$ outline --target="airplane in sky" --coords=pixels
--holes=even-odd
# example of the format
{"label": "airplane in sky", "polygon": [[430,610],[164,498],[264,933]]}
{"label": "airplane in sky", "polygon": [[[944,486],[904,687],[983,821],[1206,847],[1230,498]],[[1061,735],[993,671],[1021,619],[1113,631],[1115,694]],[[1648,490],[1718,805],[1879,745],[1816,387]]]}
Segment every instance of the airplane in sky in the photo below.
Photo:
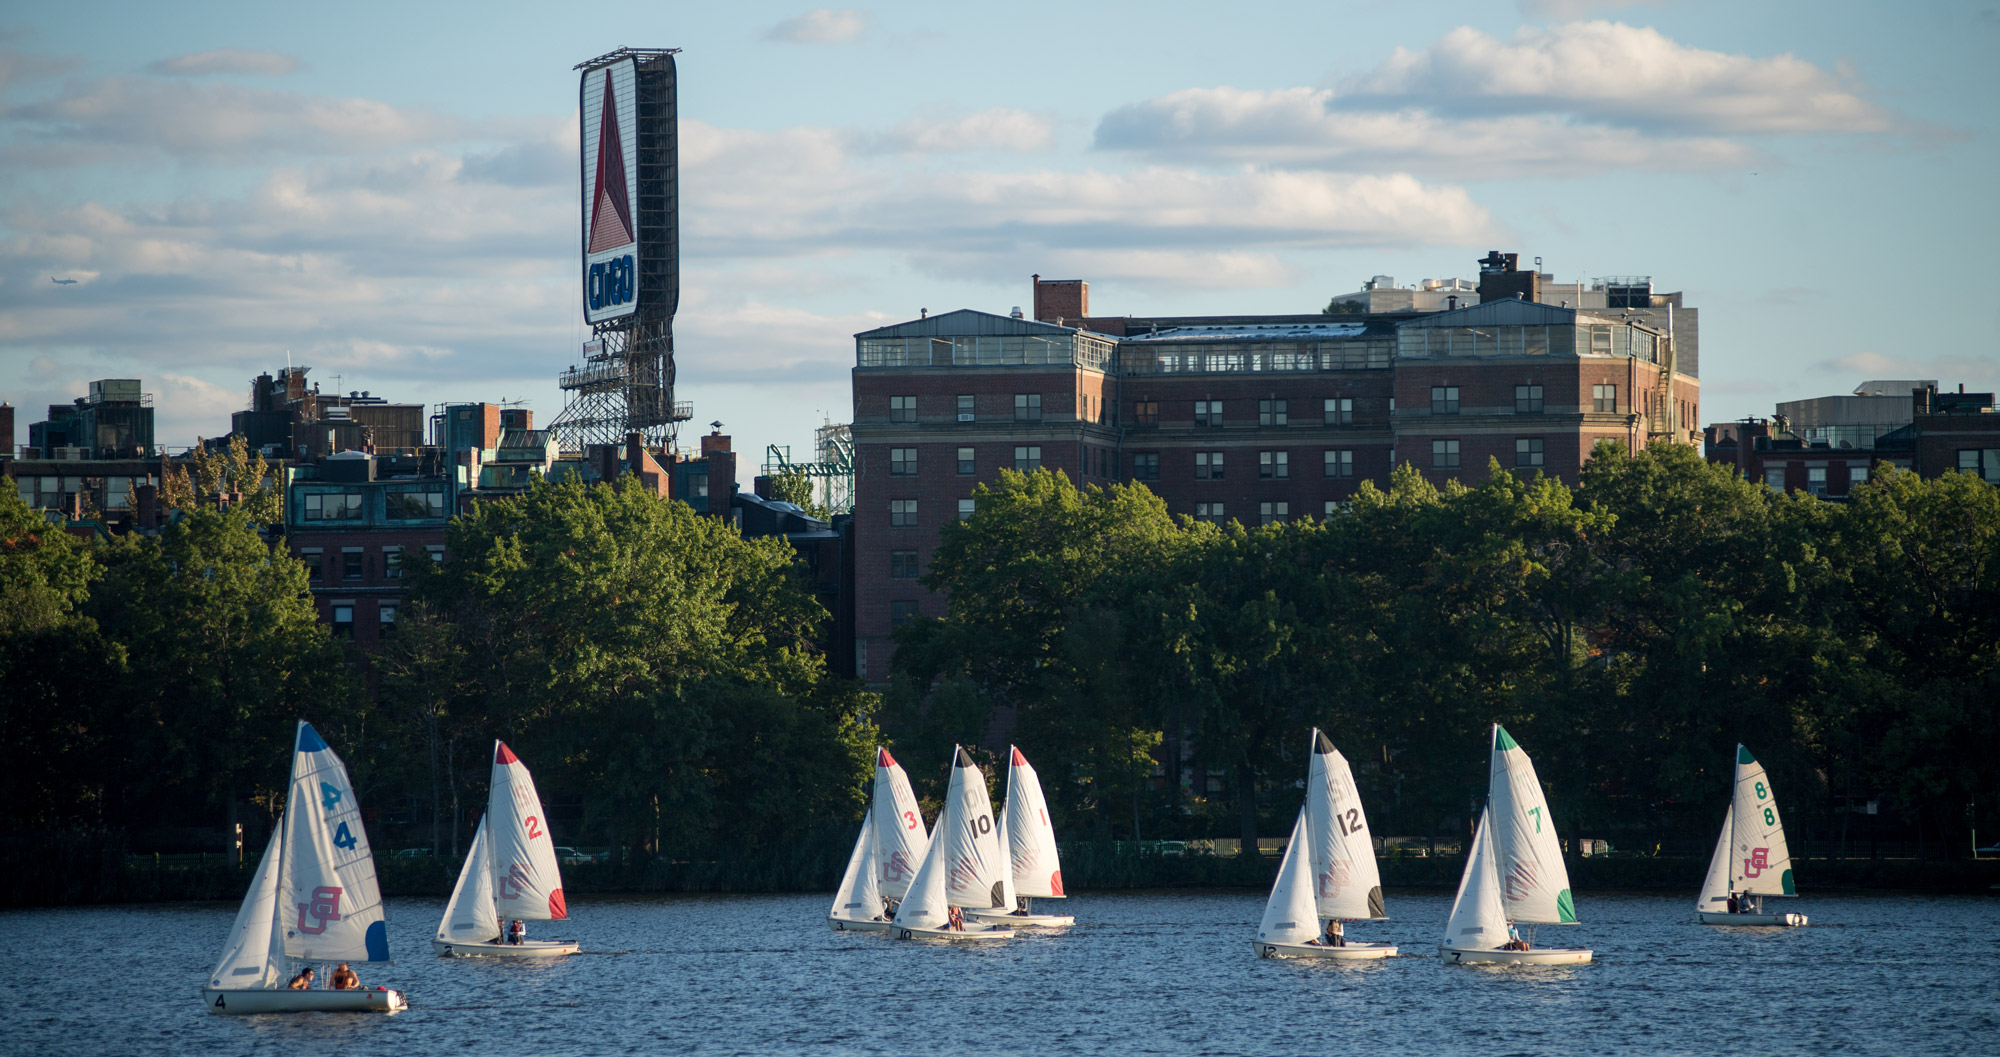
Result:
{"label": "airplane in sky", "polygon": [[51,276],[52,283],[59,285],[75,285],[79,281],[72,279],[58,279]]}

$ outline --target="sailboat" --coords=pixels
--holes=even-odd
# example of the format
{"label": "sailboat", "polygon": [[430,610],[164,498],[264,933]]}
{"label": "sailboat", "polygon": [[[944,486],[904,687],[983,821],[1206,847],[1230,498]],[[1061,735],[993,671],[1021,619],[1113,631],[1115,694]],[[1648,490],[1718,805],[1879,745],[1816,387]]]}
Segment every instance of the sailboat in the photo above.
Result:
{"label": "sailboat", "polygon": [[1065,898],[1058,851],[1043,792],[1037,774],[1018,747],[1010,746],[1010,762],[1005,801],[999,820],[1001,836],[998,842],[1008,855],[1009,869],[1001,907],[968,909],[968,916],[1016,927],[1059,928],[1075,924],[1073,915],[1035,914],[1032,902],[1033,898]]}
{"label": "sailboat", "polygon": [[[1578,964],[1589,962],[1594,952],[1584,948],[1532,948],[1533,926],[1577,923],[1565,864],[1543,792],[1530,760],[1502,726],[1492,727],[1488,804],[1482,816],[1440,949],[1441,957],[1449,963]],[[1529,926],[1520,933],[1527,949],[1507,949],[1509,926]]]}
{"label": "sailboat", "polygon": [[489,802],[433,942],[434,950],[445,956],[552,957],[577,953],[581,946],[573,940],[504,942],[503,927],[505,920],[562,920],[568,916],[556,854],[536,787],[526,767],[502,741],[496,740],[489,790]]}
{"label": "sailboat", "polygon": [[829,927],[835,931],[889,931],[894,901],[904,896],[930,842],[921,813],[905,772],[886,749],[878,748],[872,800],[828,915]]}
{"label": "sailboat", "polygon": [[979,941],[1012,938],[1012,928],[966,920],[961,928],[950,928],[950,908],[1003,908],[1009,873],[999,843],[983,774],[962,747],[954,747],[954,765],[945,802],[927,850],[894,916],[894,935],[901,939],[925,938],[958,941]]}
{"label": "sailboat", "polygon": [[[1794,879],[1785,836],[1768,777],[1762,766],[1744,746],[1738,744],[1732,803],[1725,815],[1697,905],[1698,920],[1705,924],[1745,926],[1803,926],[1809,922],[1804,914],[1763,912],[1763,896],[1796,897]],[[1740,912],[1732,913],[1727,910],[1730,896],[1737,896]]]}
{"label": "sailboat", "polygon": [[[292,773],[283,816],[274,831],[231,930],[223,955],[202,994],[209,1012],[220,1014],[326,1011],[392,1012],[407,1007],[402,993],[388,988],[328,990],[330,963],[378,963],[390,961],[386,927],[372,856],[352,785],[342,762],[310,725],[302,721],[297,726]],[[320,963],[315,987],[296,991],[287,986],[300,964]]]}
{"label": "sailboat", "polygon": [[[1384,905],[1372,842],[1350,766],[1321,731],[1314,729],[1306,799],[1293,838],[1305,842],[1299,846],[1300,881],[1288,887],[1283,864],[1273,888],[1255,948],[1260,957],[1307,957],[1352,960],[1382,959],[1398,953],[1395,945],[1380,943],[1325,944],[1321,921],[1385,920]],[[1293,856],[1293,848],[1287,846],[1287,865]]]}

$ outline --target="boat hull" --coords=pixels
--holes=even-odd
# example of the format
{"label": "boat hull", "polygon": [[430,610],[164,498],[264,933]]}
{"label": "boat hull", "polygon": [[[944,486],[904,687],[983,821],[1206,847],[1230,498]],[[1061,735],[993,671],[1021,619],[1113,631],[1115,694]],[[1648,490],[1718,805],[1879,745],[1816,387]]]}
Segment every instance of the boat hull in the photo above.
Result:
{"label": "boat hull", "polygon": [[1012,929],[994,927],[982,929],[968,927],[964,930],[936,929],[899,926],[892,926],[892,935],[899,939],[940,940],[954,942],[978,942],[1013,938],[1014,933]]}
{"label": "boat hull", "polygon": [[1772,927],[1792,927],[1808,925],[1807,915],[1792,913],[1774,913],[1768,914],[1697,911],[1700,923],[1710,925]]}
{"label": "boat hull", "polygon": [[1594,953],[1591,949],[1573,948],[1541,948],[1528,950],[1466,949],[1443,947],[1439,950],[1441,958],[1446,964],[1488,964],[1537,966],[1582,964],[1590,962]]}
{"label": "boat hull", "polygon": [[1004,910],[967,910],[964,915],[969,919],[1011,928],[1065,928],[1075,924],[1075,916],[1068,915],[1008,913]]}
{"label": "boat hull", "polygon": [[893,929],[893,922],[884,920],[861,920],[830,916],[828,922],[830,929],[837,932],[845,931],[860,932],[886,932]]}
{"label": "boat hull", "polygon": [[449,941],[434,939],[433,946],[438,955],[448,957],[480,957],[535,958],[556,957],[580,953],[580,944],[574,941],[529,941],[518,944]]}
{"label": "boat hull", "polygon": [[204,1003],[211,1013],[229,1015],[306,1012],[394,1012],[408,1007],[403,994],[393,989],[322,990],[262,989],[231,989],[203,988]]}
{"label": "boat hull", "polygon": [[1315,944],[1253,941],[1253,947],[1260,958],[1309,958],[1339,960],[1378,960],[1397,955],[1397,946],[1384,943],[1351,943],[1341,946],[1326,946]]}

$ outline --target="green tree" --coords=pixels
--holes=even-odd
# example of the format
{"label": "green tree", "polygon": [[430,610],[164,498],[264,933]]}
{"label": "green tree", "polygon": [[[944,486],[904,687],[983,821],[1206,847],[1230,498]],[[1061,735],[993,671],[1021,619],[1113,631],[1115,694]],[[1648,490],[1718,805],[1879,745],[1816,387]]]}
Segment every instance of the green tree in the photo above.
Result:
{"label": "green tree", "polygon": [[185,463],[169,467],[161,482],[160,502],[164,509],[190,510],[198,506],[213,506],[220,497],[233,494],[241,497],[236,506],[256,525],[281,524],[284,519],[284,490],[281,479],[260,452],[250,453],[245,436],[232,434],[226,452],[212,452],[198,440]]}
{"label": "green tree", "polygon": [[816,499],[813,480],[803,468],[791,467],[773,475],[771,481],[772,498],[798,506],[810,516],[823,521],[831,521],[831,512]]}

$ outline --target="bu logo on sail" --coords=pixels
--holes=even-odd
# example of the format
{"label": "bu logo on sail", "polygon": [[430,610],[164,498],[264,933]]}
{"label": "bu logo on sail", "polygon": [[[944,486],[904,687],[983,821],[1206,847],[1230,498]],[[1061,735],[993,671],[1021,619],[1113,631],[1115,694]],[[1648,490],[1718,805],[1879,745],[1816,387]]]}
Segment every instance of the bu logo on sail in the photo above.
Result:
{"label": "bu logo on sail", "polygon": [[[297,930],[303,934],[316,935],[323,934],[328,924],[340,920],[339,904],[342,888],[329,886],[319,886],[314,889],[310,902],[297,904],[299,912]],[[317,924],[307,924],[309,915]]]}
{"label": "bu logo on sail", "polygon": [[1758,877],[1762,872],[1770,867],[1767,847],[1760,847],[1752,850],[1750,857],[1745,860],[1744,871],[1744,876],[1751,878]]}

